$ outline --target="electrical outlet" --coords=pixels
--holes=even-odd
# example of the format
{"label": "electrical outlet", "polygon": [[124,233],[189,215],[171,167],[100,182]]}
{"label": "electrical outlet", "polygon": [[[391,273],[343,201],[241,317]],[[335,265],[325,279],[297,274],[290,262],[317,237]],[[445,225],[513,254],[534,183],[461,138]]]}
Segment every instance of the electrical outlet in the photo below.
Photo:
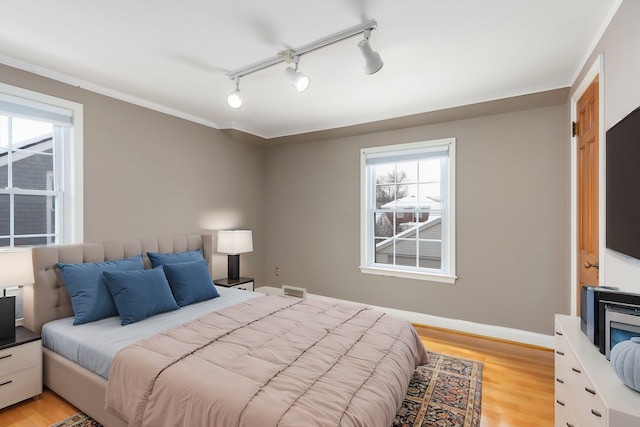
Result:
{"label": "electrical outlet", "polygon": [[280,274],[280,269],[281,268],[277,267],[275,269],[275,276],[279,276]]}

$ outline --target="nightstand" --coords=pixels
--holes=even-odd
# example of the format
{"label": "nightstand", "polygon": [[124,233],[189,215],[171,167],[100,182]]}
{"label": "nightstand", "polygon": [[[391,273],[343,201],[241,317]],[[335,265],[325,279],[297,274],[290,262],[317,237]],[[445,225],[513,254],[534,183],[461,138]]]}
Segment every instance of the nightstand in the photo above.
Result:
{"label": "nightstand", "polygon": [[241,277],[237,279],[229,279],[227,278],[214,280],[214,284],[217,286],[246,290],[250,291],[254,291],[254,282],[253,278]]}
{"label": "nightstand", "polygon": [[40,335],[32,332],[21,326],[17,326],[14,338],[0,340],[0,409],[5,407],[40,394],[42,393],[42,351]]}

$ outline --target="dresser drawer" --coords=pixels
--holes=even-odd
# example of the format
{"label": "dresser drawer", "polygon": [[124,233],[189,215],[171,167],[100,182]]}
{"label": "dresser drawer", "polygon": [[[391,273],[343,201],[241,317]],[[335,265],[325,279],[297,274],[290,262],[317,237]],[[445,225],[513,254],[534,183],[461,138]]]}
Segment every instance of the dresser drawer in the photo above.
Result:
{"label": "dresser drawer", "polygon": [[580,422],[580,425],[589,426],[607,426],[607,419],[608,411],[602,399],[598,394],[595,388],[587,375],[583,375],[577,392],[579,399],[579,412],[576,416]]}
{"label": "dresser drawer", "polygon": [[566,400],[566,395],[562,387],[560,387],[556,383],[555,394],[555,427],[566,427],[566,422],[571,418],[571,412]]}
{"label": "dresser drawer", "polygon": [[[569,374],[571,366],[575,364],[575,358],[573,355],[572,351],[569,347],[566,340],[563,335],[559,335],[558,331],[556,331],[556,335],[554,339],[554,351],[555,371],[556,377],[563,379],[565,381],[569,380]],[[555,330],[559,329],[557,326]]]}
{"label": "dresser drawer", "polygon": [[556,402],[555,415],[555,427],[580,427],[580,426],[575,419],[572,413],[570,408],[567,406],[561,406]]}
{"label": "dresser drawer", "polygon": [[42,393],[42,387],[40,366],[38,365],[28,369],[4,376],[0,377],[0,408],[16,403],[28,398],[38,395]]}
{"label": "dresser drawer", "polygon": [[563,378],[565,375],[558,373],[556,368],[555,391],[555,427],[579,427],[573,412],[577,405],[576,406],[577,397],[572,394],[572,390],[571,383],[567,384]]}
{"label": "dresser drawer", "polygon": [[565,383],[569,381],[571,377],[571,367],[573,360],[572,355],[556,348],[554,361],[555,365],[555,377],[561,380]]}
{"label": "dresser drawer", "polygon": [[563,379],[556,376],[555,381],[555,397],[557,402],[558,400],[561,405],[565,403],[566,403],[567,387],[568,387],[565,383]]}
{"label": "dresser drawer", "polygon": [[33,342],[11,347],[0,351],[0,377],[39,365],[41,349],[41,341],[38,340]]}

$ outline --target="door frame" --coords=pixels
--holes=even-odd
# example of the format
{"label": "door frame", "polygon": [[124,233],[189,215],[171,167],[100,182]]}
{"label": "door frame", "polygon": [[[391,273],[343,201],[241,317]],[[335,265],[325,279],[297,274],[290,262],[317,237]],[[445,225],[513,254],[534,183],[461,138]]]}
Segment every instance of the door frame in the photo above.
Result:
{"label": "door frame", "polygon": [[[597,57],[589,70],[580,82],[570,101],[571,115],[571,122],[575,122],[577,118],[577,103],[595,77],[599,75],[599,102],[598,109],[599,131],[599,180],[598,184],[599,196],[599,222],[598,226],[599,244],[599,285],[602,284],[606,268],[604,253],[605,239],[605,176],[604,166],[605,162],[605,155],[604,102],[604,53]],[[570,312],[572,316],[577,316],[577,305],[579,297],[576,284],[578,279],[577,261],[578,257],[578,246],[577,242],[578,230],[577,217],[578,213],[577,150],[577,137],[570,134],[571,144],[571,251],[570,260],[571,264],[570,275],[571,284],[570,305]]]}

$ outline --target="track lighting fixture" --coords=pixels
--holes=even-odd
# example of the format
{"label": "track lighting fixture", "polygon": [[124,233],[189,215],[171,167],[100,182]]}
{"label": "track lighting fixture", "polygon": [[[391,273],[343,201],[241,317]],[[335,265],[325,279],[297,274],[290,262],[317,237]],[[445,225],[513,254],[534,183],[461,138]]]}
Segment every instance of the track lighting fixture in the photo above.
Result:
{"label": "track lighting fixture", "polygon": [[383,66],[383,62],[379,53],[372,50],[372,49],[369,43],[370,30],[366,30],[364,33],[364,38],[358,45],[365,59],[364,72],[368,75],[373,74],[380,70]]}
{"label": "track lighting fixture", "polygon": [[228,95],[227,100],[227,104],[232,108],[236,109],[241,107],[242,103],[242,98],[240,93],[239,84],[239,78],[241,77],[235,77],[236,88],[233,92]]}
{"label": "track lighting fixture", "polygon": [[365,58],[365,63],[364,70],[367,75],[374,74],[382,68],[383,64],[380,54],[372,49],[369,42],[371,30],[378,28],[376,20],[371,20],[365,23],[334,34],[299,48],[285,51],[280,53],[275,57],[256,63],[234,71],[227,74],[228,77],[236,82],[236,90],[229,95],[227,99],[228,105],[232,108],[239,108],[242,104],[239,87],[239,78],[282,62],[294,62],[294,67],[289,66],[285,70],[285,74],[299,93],[307,89],[310,83],[310,78],[306,75],[298,70],[298,65],[299,59],[302,55],[345,39],[363,33],[364,39],[357,45]]}
{"label": "track lighting fixture", "polygon": [[299,56],[295,56],[293,60],[295,64],[295,69],[290,66],[285,69],[285,75],[290,79],[293,86],[298,92],[302,92],[306,90],[309,86],[310,82],[310,78],[305,74],[298,71]]}

